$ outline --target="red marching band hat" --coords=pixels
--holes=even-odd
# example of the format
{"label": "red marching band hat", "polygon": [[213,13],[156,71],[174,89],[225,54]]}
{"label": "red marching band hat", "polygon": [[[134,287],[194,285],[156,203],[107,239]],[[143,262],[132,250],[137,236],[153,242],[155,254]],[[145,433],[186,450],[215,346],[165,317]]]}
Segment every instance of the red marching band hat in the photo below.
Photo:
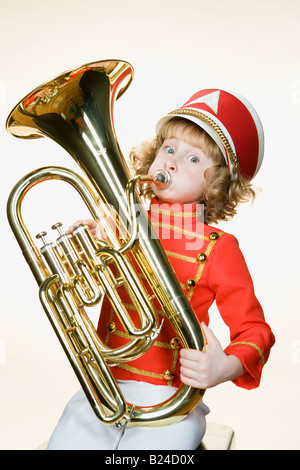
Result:
{"label": "red marching band hat", "polygon": [[262,163],[264,150],[264,136],[262,124],[256,112],[250,103],[243,97],[235,93],[231,93],[217,89],[207,89],[199,91],[195,94],[182,106],[178,109],[172,111],[166,116],[159,120],[156,128],[157,132],[168,121],[175,117],[181,117],[189,120],[195,123],[202,128],[209,134],[219,147],[223,154],[229,171],[233,179],[239,174],[246,179],[250,180],[256,175]]}

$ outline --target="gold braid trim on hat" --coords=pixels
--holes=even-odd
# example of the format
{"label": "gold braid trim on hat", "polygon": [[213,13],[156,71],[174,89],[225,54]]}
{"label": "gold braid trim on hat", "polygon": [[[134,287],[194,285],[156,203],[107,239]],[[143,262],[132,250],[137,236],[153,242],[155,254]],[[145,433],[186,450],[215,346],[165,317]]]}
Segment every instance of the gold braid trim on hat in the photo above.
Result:
{"label": "gold braid trim on hat", "polygon": [[186,108],[184,109],[178,109],[170,112],[168,115],[179,114],[185,114],[193,116],[198,118],[203,121],[213,130],[220,140],[222,144],[225,148],[229,157],[230,161],[232,165],[232,170],[235,175],[239,170],[239,163],[237,158],[227,138],[221,129],[212,119],[208,117],[204,114],[198,111],[191,109]]}

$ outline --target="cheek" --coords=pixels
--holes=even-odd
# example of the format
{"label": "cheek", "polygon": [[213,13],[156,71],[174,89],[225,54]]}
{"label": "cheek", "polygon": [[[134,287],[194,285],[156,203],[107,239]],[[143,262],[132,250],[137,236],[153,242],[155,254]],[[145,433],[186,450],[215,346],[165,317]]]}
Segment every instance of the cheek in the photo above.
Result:
{"label": "cheek", "polygon": [[159,160],[156,158],[158,157],[156,157],[150,166],[148,172],[150,174],[152,174],[161,167]]}
{"label": "cheek", "polygon": [[148,172],[148,174],[151,175],[154,173],[155,169],[153,165],[153,164],[149,167]]}

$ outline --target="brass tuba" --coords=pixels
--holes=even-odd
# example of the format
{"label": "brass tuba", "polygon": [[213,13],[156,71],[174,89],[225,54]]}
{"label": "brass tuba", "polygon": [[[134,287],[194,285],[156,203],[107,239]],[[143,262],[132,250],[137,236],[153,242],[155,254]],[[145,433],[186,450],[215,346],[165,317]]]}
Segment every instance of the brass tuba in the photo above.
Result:
{"label": "brass tuba", "polygon": [[[160,330],[152,300],[133,268],[132,256],[176,332],[184,348],[203,350],[204,342],[201,328],[177,280],[158,239],[154,237],[149,219],[140,199],[136,186],[139,181],[155,181],[154,177],[147,176],[130,178],[126,163],[118,144],[114,128],[113,113],[114,102],[125,92],[133,79],[133,68],[128,62],[112,60],[90,63],[65,73],[35,89],[16,106],[8,117],[6,127],[13,136],[24,138],[50,137],[68,151],[88,178],[88,183],[73,171],[60,167],[45,167],[28,174],[17,183],[10,194],[7,206],[9,223],[38,284],[40,301],[92,407],[98,418],[105,423],[133,426],[143,425],[160,426],[181,420],[193,410],[205,392],[182,384],[174,396],[162,403],[151,407],[134,406],[126,402],[108,366],[112,364],[131,360],[140,356],[152,345]],[[34,185],[49,179],[62,180],[75,188],[86,203],[93,218],[100,220],[105,227],[106,240],[94,240],[86,226],[79,225],[72,236],[63,233],[58,222],[51,227],[60,233],[55,243],[47,243],[45,231],[36,235],[45,243],[40,250],[35,245],[22,219],[21,204],[25,195]],[[125,346],[112,350],[100,340],[84,308],[100,302],[104,294],[108,296],[131,340]],[[118,290],[124,285],[139,314],[139,328],[135,325],[122,303]],[[117,214],[112,223],[112,213]]]}

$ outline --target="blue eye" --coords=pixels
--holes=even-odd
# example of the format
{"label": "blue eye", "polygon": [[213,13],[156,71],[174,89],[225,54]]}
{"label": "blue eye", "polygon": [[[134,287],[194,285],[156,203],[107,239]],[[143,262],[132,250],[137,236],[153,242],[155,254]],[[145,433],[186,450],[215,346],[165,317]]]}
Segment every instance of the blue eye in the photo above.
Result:
{"label": "blue eye", "polygon": [[198,163],[199,161],[199,159],[195,156],[191,155],[193,156],[189,156],[188,158],[190,162],[194,163]]}
{"label": "blue eye", "polygon": [[174,154],[174,149],[172,147],[168,146],[167,148],[166,146],[166,152],[170,154]]}

